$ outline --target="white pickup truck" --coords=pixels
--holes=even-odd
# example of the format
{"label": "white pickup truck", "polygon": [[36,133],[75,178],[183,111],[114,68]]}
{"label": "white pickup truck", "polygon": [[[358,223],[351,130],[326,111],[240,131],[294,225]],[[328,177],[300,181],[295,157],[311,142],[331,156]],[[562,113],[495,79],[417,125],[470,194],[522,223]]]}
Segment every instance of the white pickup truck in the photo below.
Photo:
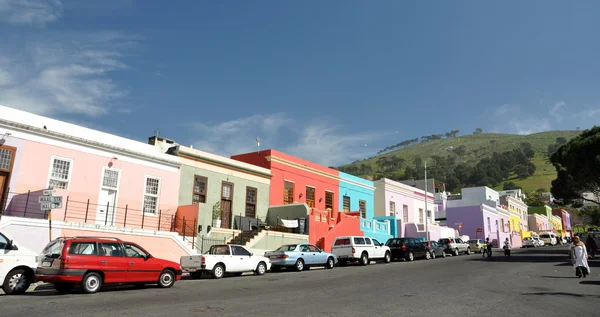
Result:
{"label": "white pickup truck", "polygon": [[180,260],[180,264],[184,273],[189,273],[194,278],[201,277],[202,273],[210,273],[214,279],[218,279],[229,273],[240,276],[245,272],[253,272],[258,275],[263,275],[266,271],[270,269],[271,265],[269,258],[255,255],[240,245],[225,245],[215,245],[211,247],[207,253],[202,255],[182,256]]}
{"label": "white pickup truck", "polygon": [[367,265],[373,260],[388,263],[391,261],[391,252],[389,247],[372,238],[360,236],[344,236],[340,237],[337,237],[332,246],[332,253],[337,256],[339,263],[343,266],[350,262],[358,262],[362,265]]}
{"label": "white pickup truck", "polygon": [[6,233],[0,232],[0,286],[6,294],[13,295],[24,294],[35,279],[35,268],[37,267],[38,255],[22,246],[18,246]]}

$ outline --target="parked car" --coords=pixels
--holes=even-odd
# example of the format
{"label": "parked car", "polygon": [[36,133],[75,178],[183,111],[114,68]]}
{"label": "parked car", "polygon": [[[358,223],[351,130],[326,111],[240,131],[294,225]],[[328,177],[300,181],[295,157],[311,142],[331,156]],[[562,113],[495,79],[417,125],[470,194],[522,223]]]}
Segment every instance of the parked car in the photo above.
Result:
{"label": "parked car", "polygon": [[545,246],[545,242],[541,239],[538,237],[533,237],[532,239],[537,243],[538,247],[542,247]]}
{"label": "parked car", "polygon": [[231,245],[225,244],[223,245],[213,245],[206,254],[200,255],[182,256],[180,262],[183,272],[191,273],[192,277],[199,277],[204,273],[210,273],[215,280],[221,278],[226,274],[231,273],[235,275],[241,275],[245,272],[253,272],[258,275],[263,275],[272,267],[269,258],[263,256],[255,255],[240,245]]}
{"label": "parked car", "polygon": [[470,239],[472,240],[468,240],[467,244],[468,243],[472,251],[476,253],[483,253],[485,246],[485,241],[484,243],[483,239]]}
{"label": "parked car", "polygon": [[69,292],[75,285],[79,284],[84,293],[96,293],[104,284],[134,284],[141,287],[145,284],[155,283],[162,288],[169,288],[173,286],[176,280],[180,280],[182,275],[181,267],[178,263],[156,258],[140,246],[134,243],[123,241],[117,238],[103,237],[61,237],[50,242],[41,253],[35,274],[37,280],[52,283],[58,292]]}
{"label": "parked car", "polygon": [[553,233],[543,233],[539,235],[540,240],[544,241],[544,244],[553,246],[557,244],[557,238],[555,234]]}
{"label": "parked car", "polygon": [[282,268],[293,268],[298,271],[306,270],[314,266],[323,266],[331,270],[337,263],[337,258],[334,254],[326,252],[311,244],[287,244],[289,245],[284,245],[274,251],[265,252],[264,256],[270,259],[272,271],[278,271]]}
{"label": "parked car", "polygon": [[431,256],[432,259],[434,259],[439,256],[440,257],[444,258],[446,257],[446,253],[442,245],[435,241],[430,241],[429,246],[428,246]]}
{"label": "parked car", "polygon": [[377,239],[360,236],[344,236],[336,238],[332,247],[332,252],[338,259],[339,263],[343,266],[350,262],[358,262],[362,265],[368,265],[373,260],[388,263],[391,261],[391,252],[389,247],[382,244]]}
{"label": "parked car", "polygon": [[416,258],[423,258],[430,259],[431,255],[428,243],[418,238],[406,237],[404,238],[391,238],[386,242],[386,246],[390,248],[392,260],[401,259],[408,261],[412,261]]}
{"label": "parked car", "polygon": [[531,237],[527,237],[523,239],[522,248],[538,247],[540,246],[539,243],[540,239]]}
{"label": "parked car", "polygon": [[464,254],[470,255],[471,253],[471,249],[469,245],[461,240],[460,238],[442,238],[438,240],[438,244],[442,245],[445,251],[446,252],[451,254],[457,256],[461,253],[466,253]]}
{"label": "parked car", "polygon": [[0,232],[0,280],[3,291],[9,295],[16,295],[25,293],[35,278],[35,269],[37,265],[38,258],[37,254],[22,246],[18,246],[8,234]]}

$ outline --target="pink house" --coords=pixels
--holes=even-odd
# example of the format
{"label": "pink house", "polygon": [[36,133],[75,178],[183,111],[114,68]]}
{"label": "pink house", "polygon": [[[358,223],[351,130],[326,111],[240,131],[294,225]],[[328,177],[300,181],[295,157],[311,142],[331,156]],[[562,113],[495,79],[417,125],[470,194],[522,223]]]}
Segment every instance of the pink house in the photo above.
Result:
{"label": "pink house", "polygon": [[[396,218],[397,226],[397,233],[398,237],[411,237],[426,238],[425,220],[427,219],[430,240],[437,240],[442,237],[453,237],[457,234],[454,229],[445,226],[441,226],[435,220],[435,216],[438,206],[435,202],[434,195],[428,191],[427,197],[424,190],[385,178],[374,182],[375,186],[375,217],[392,216]],[[425,196],[427,199],[427,209],[425,206]],[[425,208],[428,211],[426,217]]]}
{"label": "pink house", "polygon": [[544,215],[532,213],[528,215],[528,224],[530,231],[539,232],[551,230],[551,228],[549,222],[548,217]]}
{"label": "pink house", "polygon": [[7,107],[0,106],[0,196],[0,210],[4,215],[34,218],[48,218],[48,211],[42,208],[39,200],[43,190],[52,188],[56,191],[54,196],[62,196],[62,205],[51,211],[52,220],[71,222],[82,222],[112,227],[138,228],[169,231],[178,203],[179,175],[179,164],[178,157],[164,153],[169,149],[160,149],[144,142],[140,142]]}

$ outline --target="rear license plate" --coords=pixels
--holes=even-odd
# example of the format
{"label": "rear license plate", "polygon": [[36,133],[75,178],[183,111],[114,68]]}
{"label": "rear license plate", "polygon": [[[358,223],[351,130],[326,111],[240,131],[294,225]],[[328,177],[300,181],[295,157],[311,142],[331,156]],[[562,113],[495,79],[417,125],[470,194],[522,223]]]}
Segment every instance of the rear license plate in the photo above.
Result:
{"label": "rear license plate", "polygon": [[276,256],[270,256],[270,259],[275,259],[278,257]]}
{"label": "rear license plate", "polygon": [[52,266],[52,262],[49,262],[45,261],[43,262],[42,263],[42,267],[50,267]]}

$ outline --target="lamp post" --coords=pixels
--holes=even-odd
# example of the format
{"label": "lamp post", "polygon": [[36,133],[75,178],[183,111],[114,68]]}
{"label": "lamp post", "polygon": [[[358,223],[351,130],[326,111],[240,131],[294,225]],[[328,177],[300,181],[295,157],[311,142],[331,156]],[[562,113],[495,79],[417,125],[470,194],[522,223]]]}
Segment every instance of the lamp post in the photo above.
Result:
{"label": "lamp post", "polygon": [[425,191],[425,221],[426,237],[426,241],[429,242],[430,240],[429,238],[428,221],[429,216],[428,211],[428,204],[427,199],[428,201],[427,184],[427,162],[425,159],[424,166],[424,177],[425,183],[424,187]]}

